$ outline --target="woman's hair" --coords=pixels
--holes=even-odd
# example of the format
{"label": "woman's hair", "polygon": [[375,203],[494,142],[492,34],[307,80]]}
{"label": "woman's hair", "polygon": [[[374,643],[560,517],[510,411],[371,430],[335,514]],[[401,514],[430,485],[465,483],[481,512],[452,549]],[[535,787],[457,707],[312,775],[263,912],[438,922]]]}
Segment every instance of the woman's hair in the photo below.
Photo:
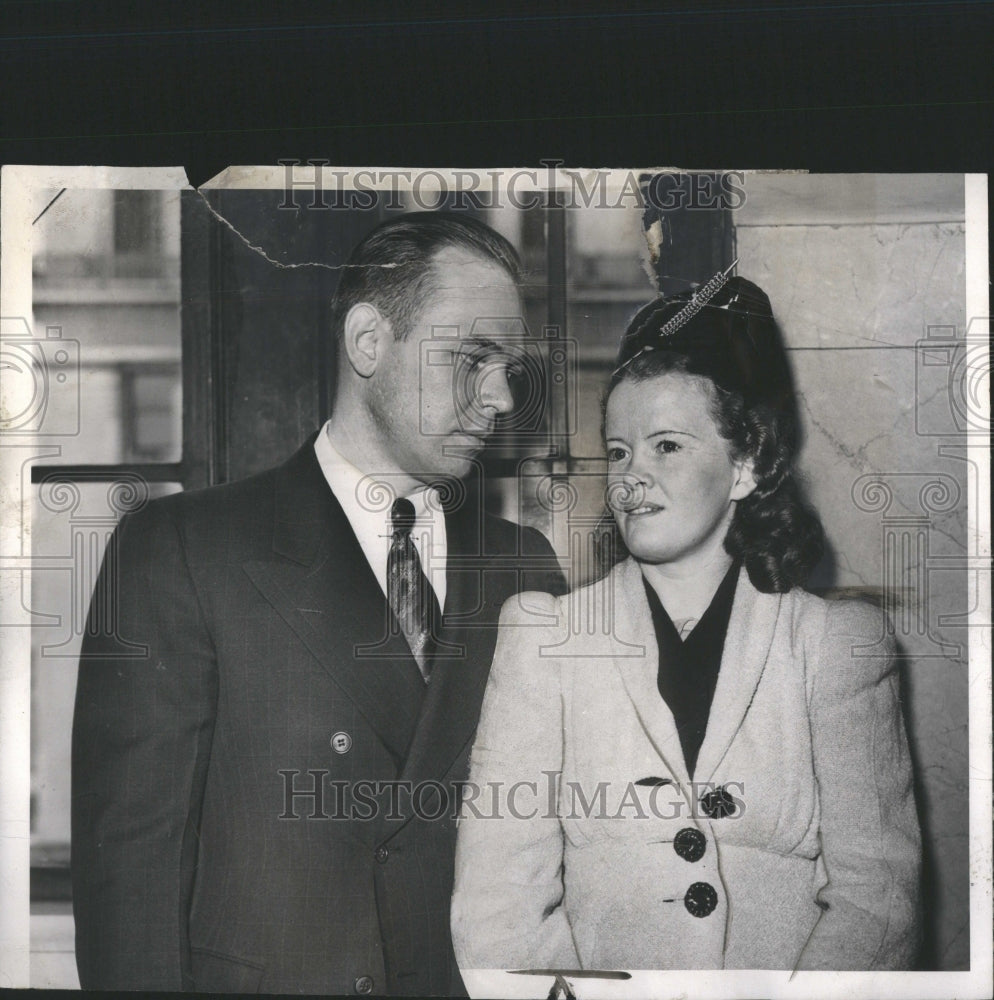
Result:
{"label": "woman's hair", "polygon": [[657,300],[642,308],[629,324],[606,396],[623,381],[641,382],[669,373],[679,373],[702,381],[719,434],[729,442],[733,459],[752,459],[756,490],[736,503],[733,519],[724,542],[727,553],[742,561],[754,586],[763,593],[784,592],[804,583],[824,551],[824,535],[819,517],[804,503],[793,470],[798,441],[797,404],[786,354],[767,296],[756,285],[733,276],[703,306],[688,293]]}

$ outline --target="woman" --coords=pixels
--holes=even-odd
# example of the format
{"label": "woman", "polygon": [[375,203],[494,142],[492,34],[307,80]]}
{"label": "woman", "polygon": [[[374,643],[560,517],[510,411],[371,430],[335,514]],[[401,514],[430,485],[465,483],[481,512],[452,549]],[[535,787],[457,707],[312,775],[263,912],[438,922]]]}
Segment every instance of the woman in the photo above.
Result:
{"label": "woman", "polygon": [[459,832],[451,928],[462,968],[721,969],[899,969],[912,967],[918,940],[920,842],[891,641],[880,611],[854,602],[821,601],[799,587],[822,553],[821,523],[800,501],[792,470],[797,434],[795,402],[785,353],[766,294],[747,280],[719,275],[696,293],[657,300],[639,311],[626,333],[604,407],[610,505],[628,556],[598,582],[563,598],[528,593],[506,605],[473,755],[469,791]]}

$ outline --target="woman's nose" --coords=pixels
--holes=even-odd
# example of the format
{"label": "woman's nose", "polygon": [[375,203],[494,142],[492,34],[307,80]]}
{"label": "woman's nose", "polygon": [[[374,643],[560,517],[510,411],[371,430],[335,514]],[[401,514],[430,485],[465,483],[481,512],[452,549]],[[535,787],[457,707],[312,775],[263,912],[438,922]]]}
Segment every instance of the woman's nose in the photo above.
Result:
{"label": "woman's nose", "polygon": [[627,476],[645,488],[650,488],[655,484],[653,474],[650,468],[645,464],[636,458],[631,463],[626,471]]}
{"label": "woman's nose", "polygon": [[644,476],[630,472],[609,477],[606,500],[608,508],[623,512],[636,508],[644,502],[647,490],[653,484]]}

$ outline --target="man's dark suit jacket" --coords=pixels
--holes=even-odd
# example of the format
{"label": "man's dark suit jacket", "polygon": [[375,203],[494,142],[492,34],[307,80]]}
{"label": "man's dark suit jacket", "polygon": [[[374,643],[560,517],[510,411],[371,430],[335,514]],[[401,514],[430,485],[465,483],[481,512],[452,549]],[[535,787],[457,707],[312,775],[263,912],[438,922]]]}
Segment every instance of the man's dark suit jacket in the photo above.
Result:
{"label": "man's dark suit jacket", "polygon": [[[164,498],[121,520],[98,581],[81,659],[73,735],[72,869],[78,970],[83,988],[262,992],[446,994],[463,991],[448,932],[455,835],[452,801],[441,819],[431,819],[446,803],[427,785],[416,811],[402,790],[370,819],[343,819],[355,805],[361,818],[374,810],[342,790],[359,781],[459,782],[467,777],[467,760],[493,653],[499,608],[510,595],[523,589],[564,590],[551,548],[540,533],[464,508],[446,515],[448,543],[447,598],[443,638],[464,655],[438,658],[427,688],[402,637],[391,632],[385,597],[313,453],[313,437],[287,464],[243,482]],[[320,781],[323,800],[286,792],[312,789]],[[128,654],[121,640],[148,647],[143,655]]]}

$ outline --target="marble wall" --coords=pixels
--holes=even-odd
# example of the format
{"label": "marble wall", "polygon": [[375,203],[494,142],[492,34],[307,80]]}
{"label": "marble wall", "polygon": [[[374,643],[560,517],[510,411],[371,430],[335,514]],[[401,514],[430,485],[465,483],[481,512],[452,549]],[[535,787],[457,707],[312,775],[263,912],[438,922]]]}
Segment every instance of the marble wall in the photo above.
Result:
{"label": "marble wall", "polygon": [[960,372],[968,317],[965,312],[963,187],[960,178],[895,178],[892,187],[879,177],[814,179],[751,175],[746,180],[747,204],[736,213],[738,272],[767,290],[789,347],[800,397],[805,437],[801,460],[809,496],[823,518],[832,551],[812,581],[815,588],[851,592],[885,603],[901,647],[906,716],[917,773],[917,793],[926,846],[927,968],[964,969],[969,967],[968,688],[966,613],[969,607],[967,513],[969,482]]}

